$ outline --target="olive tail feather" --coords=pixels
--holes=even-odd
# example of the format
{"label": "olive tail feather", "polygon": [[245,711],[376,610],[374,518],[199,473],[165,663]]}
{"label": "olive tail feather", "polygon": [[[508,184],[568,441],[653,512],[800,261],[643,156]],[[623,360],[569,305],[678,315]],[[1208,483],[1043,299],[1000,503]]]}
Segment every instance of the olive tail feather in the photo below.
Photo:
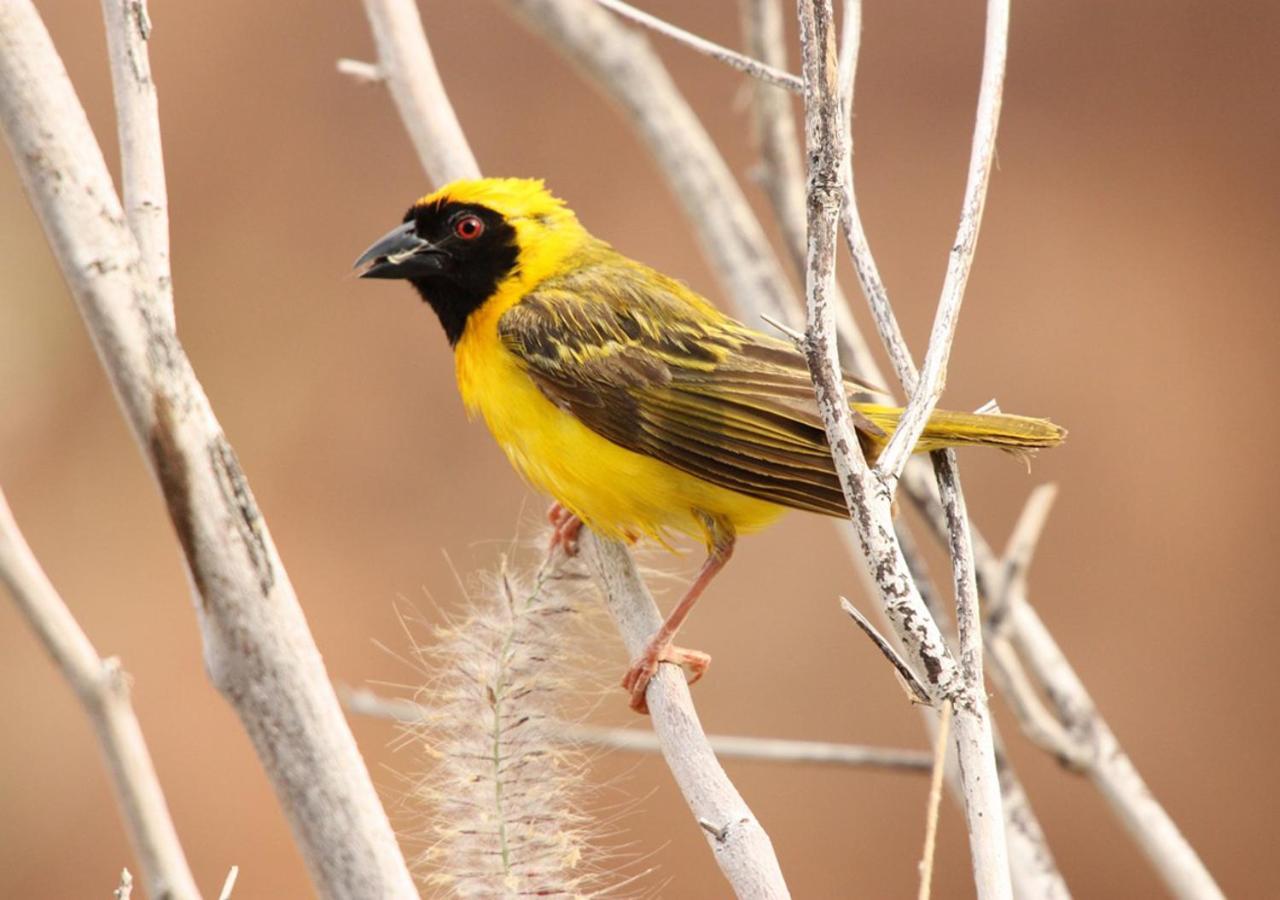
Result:
{"label": "olive tail feather", "polygon": [[[1066,439],[1067,431],[1049,420],[999,413],[968,413],[937,410],[931,416],[914,450],[924,452],[959,446],[989,446],[1020,455],[1058,446]],[[855,404],[856,409],[886,433],[884,440],[895,431],[903,409],[870,404]]]}

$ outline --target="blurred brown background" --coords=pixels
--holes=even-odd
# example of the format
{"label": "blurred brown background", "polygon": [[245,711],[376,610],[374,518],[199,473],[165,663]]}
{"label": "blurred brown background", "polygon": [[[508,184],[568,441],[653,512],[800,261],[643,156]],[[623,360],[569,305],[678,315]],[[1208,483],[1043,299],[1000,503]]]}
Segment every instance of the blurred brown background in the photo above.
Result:
{"label": "blurred brown background", "polygon": [[[973,517],[993,541],[1002,542],[1030,487],[1051,479],[1063,489],[1033,573],[1033,597],[1149,783],[1232,896],[1275,896],[1275,670],[1273,405],[1278,329],[1276,243],[1280,236],[1280,7],[1268,0],[1230,4],[1091,1],[1015,8],[999,162],[948,383],[947,404],[969,409],[996,395],[1006,410],[1053,416],[1072,430],[1069,445],[1037,460],[1031,475],[998,454],[965,454],[965,481]],[[516,526],[541,509],[456,398],[448,349],[434,320],[405,286],[356,283],[348,263],[427,188],[385,92],[337,76],[335,58],[372,54],[359,4],[155,3],[152,54],[161,92],[180,334],[251,479],[335,680],[410,682],[413,673],[374,643],[405,648],[394,604],[428,594],[447,608],[460,598],[452,571],[492,565]],[[102,653],[120,655],[136,680],[135,700],[196,875],[212,893],[232,862],[241,865],[240,900],[309,895],[302,865],[238,722],[206,681],[177,543],[8,162],[0,165],[0,478],[36,551]],[[717,659],[695,698],[710,730],[923,747],[925,737],[884,664],[838,612],[833,598],[858,584],[829,523],[799,513],[747,542],[688,628],[688,641]],[[615,112],[497,4],[426,2],[424,12],[444,80],[487,172],[544,176],[596,233],[722,301],[665,183]],[[913,346],[922,349],[959,208],[981,55],[982,4],[868,3],[856,122],[859,192],[874,248]],[[0,605],[0,897],[106,897],[129,854],[92,736],[75,701],[8,602]],[[910,776],[734,763],[729,770],[771,833],[796,896],[908,896],[915,888],[926,782]],[[1095,793],[1015,735],[1011,749],[1068,880],[1079,897],[1158,896],[1159,886]],[[650,854],[664,897],[722,896],[724,884],[660,761],[611,756],[595,772],[640,801],[620,837]],[[753,166],[739,75],[663,42],[657,44],[740,176]],[[114,166],[109,80],[96,4],[44,3],[42,9]],[[422,765],[382,722],[353,723],[374,775],[394,802],[398,776]],[[718,40],[738,44],[736,5],[649,0],[644,6]],[[944,805],[937,896],[972,894],[960,815]],[[600,720],[633,725],[620,691],[601,706]],[[621,648],[599,649],[620,675]],[[667,564],[688,572],[695,555]]]}

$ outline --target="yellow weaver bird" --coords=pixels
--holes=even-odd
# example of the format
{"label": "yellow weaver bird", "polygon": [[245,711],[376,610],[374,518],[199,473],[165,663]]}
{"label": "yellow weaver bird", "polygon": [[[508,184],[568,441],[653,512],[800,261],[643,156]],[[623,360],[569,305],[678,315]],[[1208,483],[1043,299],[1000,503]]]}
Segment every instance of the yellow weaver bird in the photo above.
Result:
{"label": "yellow weaver bird", "polygon": [[[806,362],[793,346],[729,318],[683,284],[619,253],[584,229],[573,212],[535,179],[482,179],[455,182],[416,201],[397,227],[373,244],[355,264],[361,277],[408,280],[437,315],[454,350],[458,387],[468,411],[481,416],[523,478],[552,498],[553,542],[573,553],[581,524],[613,539],[653,538],[665,544],[674,533],[705,540],[709,555],[693,583],[623,679],[634,710],[646,711],[645,689],[661,661],[689,665],[695,682],[711,662],[705,653],[674,646],[671,640],[707,585],[730,558],[737,533],[756,531],[791,507],[843,518],[848,515],[817,411]],[[974,444],[1021,452],[1058,445],[1066,432],[1047,420],[1007,415],[935,411],[915,448],[919,451]],[[901,410],[869,402],[874,391],[846,376],[863,450],[873,459],[895,427]]]}

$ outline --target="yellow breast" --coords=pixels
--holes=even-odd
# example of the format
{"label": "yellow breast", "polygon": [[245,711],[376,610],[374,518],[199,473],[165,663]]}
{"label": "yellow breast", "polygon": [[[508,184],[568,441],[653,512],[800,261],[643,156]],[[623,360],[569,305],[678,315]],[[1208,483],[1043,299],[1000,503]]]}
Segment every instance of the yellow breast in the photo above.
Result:
{"label": "yellow breast", "polygon": [[783,507],[720,488],[648,456],[622,448],[590,430],[571,414],[551,403],[522,370],[517,358],[503,347],[497,332],[498,317],[520,298],[513,290],[500,292],[470,317],[465,333],[454,349],[459,390],[470,413],[479,413],[512,463],[526,480],[579,516],[591,529],[618,540],[652,537],[664,542],[672,532],[705,538],[703,523],[695,511],[727,519],[739,531],[752,531],[768,524],[784,511]]}

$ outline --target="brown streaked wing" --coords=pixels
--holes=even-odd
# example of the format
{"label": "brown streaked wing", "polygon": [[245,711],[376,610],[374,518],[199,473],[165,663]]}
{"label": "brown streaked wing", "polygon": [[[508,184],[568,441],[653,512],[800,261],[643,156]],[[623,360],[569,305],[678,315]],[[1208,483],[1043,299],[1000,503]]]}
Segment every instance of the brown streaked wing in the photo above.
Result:
{"label": "brown streaked wing", "polygon": [[[655,274],[657,284],[642,278],[646,273],[610,268],[607,277],[564,276],[540,287],[502,315],[498,325],[500,337],[544,395],[606,439],[722,487],[785,506],[840,516],[847,514],[802,356],[792,348],[683,298],[681,286]],[[853,382],[853,390],[868,390]]]}

